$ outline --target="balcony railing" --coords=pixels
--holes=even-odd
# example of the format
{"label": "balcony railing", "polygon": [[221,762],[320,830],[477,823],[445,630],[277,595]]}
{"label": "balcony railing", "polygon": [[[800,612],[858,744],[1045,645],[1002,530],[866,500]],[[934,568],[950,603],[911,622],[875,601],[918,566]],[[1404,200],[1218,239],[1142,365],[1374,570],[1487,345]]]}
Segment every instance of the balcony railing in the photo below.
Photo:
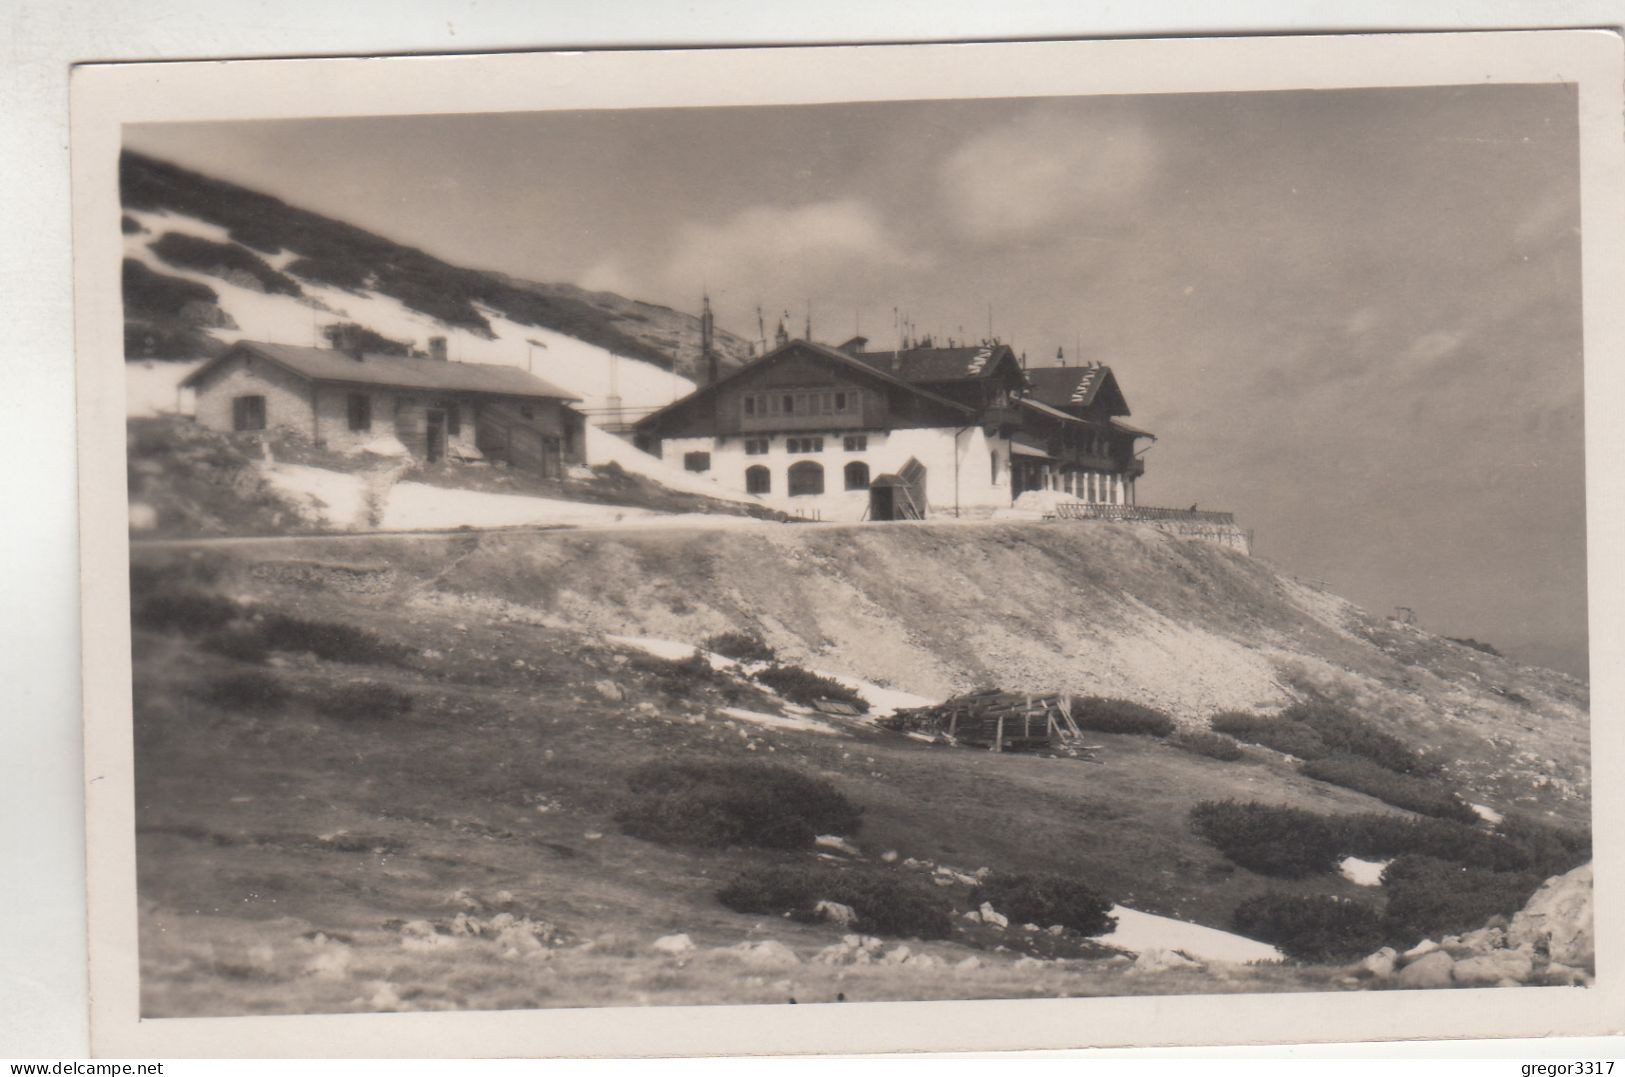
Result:
{"label": "balcony railing", "polygon": [[1169,521],[1207,524],[1234,527],[1234,513],[1145,506],[1079,502],[1058,502],[1055,507],[1058,518],[1072,519],[1094,519],[1128,521]]}

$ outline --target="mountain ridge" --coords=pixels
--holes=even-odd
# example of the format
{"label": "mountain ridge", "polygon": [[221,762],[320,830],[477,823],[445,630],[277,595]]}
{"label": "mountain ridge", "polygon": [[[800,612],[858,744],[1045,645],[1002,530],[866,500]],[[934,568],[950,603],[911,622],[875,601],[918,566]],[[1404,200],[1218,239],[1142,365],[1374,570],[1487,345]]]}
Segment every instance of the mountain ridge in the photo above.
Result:
{"label": "mountain ridge", "polygon": [[[194,242],[181,264],[226,280],[298,296],[312,283],[384,295],[455,330],[489,336],[491,311],[519,324],[557,331],[608,351],[695,379],[701,376],[700,318],[652,303],[573,285],[534,281],[496,271],[455,265],[417,248],[291,204],[273,196],[127,149],[118,164],[123,208],[183,215],[226,229],[227,238],[209,250]],[[218,349],[208,330],[230,327],[230,316],[192,282],[150,273],[133,282],[126,263],[126,358],[170,358]],[[752,345],[734,334],[717,329],[714,343],[723,369],[731,369],[747,360]],[[294,255],[280,270],[269,266],[263,255]],[[143,227],[126,213],[123,226],[127,235]],[[171,262],[178,252],[160,252]]]}

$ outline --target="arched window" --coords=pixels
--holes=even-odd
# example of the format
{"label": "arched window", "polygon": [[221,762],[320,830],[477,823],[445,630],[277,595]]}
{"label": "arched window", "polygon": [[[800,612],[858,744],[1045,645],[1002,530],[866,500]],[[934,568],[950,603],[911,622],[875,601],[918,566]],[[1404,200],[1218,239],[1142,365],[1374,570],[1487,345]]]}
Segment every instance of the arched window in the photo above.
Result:
{"label": "arched window", "polygon": [[820,495],[824,493],[824,470],[822,464],[805,459],[791,466],[788,475],[788,491],[790,496],[801,496]]}
{"label": "arched window", "polygon": [[867,464],[860,461],[854,461],[845,465],[844,472],[846,490],[860,490],[868,488],[870,480],[870,472]]}
{"label": "arched window", "polygon": [[746,469],[745,476],[747,492],[753,494],[767,494],[771,492],[771,472],[766,466],[756,465]]}

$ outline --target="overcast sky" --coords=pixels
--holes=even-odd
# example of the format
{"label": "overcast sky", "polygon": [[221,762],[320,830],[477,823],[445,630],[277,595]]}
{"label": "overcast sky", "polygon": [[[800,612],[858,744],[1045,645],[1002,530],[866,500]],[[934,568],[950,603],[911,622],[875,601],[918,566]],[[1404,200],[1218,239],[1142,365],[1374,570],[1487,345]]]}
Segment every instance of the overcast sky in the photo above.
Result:
{"label": "overcast sky", "polygon": [[753,338],[757,304],[799,333],[809,301],[815,338],[837,343],[858,327],[878,341],[891,340],[894,305],[941,338],[993,331],[1036,364],[1053,364],[1056,351],[1113,365],[1138,424],[1160,435],[1139,489],[1141,503],[1233,509],[1256,534],[1256,553],[1380,612],[1413,606],[1426,628],[1480,639],[1576,673],[1585,671],[1584,507],[1576,98],[1566,86],[1500,86],[1438,88],[264,122],[131,128],[128,145],[354,223],[463,264],[596,287],[693,311],[708,287],[723,327]]}

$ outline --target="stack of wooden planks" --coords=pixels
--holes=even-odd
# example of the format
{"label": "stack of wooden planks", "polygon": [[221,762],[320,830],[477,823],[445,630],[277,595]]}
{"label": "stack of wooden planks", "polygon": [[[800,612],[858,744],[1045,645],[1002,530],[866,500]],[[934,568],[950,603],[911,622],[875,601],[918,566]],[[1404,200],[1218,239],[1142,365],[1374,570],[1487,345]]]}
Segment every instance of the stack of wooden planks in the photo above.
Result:
{"label": "stack of wooden planks", "polygon": [[1072,716],[1073,699],[1069,693],[1010,692],[985,687],[929,707],[900,709],[879,723],[897,731],[944,738],[951,743],[981,747],[996,752],[1050,748],[1068,748],[1075,752],[1089,752],[1100,746],[1081,744],[1082,735]]}

